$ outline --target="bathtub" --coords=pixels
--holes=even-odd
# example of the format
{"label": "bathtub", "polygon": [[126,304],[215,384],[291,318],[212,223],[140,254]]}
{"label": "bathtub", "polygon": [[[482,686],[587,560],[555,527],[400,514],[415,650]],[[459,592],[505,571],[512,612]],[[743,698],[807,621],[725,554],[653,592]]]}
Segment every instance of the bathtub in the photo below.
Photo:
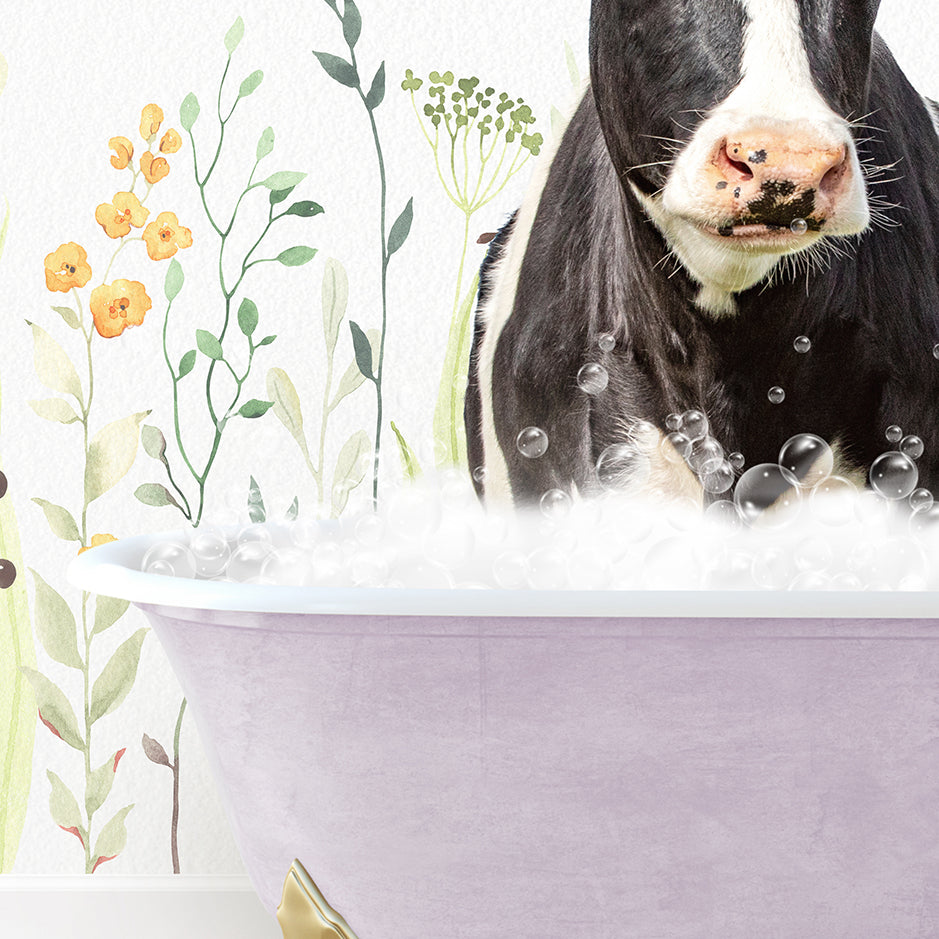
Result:
{"label": "bathtub", "polygon": [[186,693],[248,872],[264,904],[274,912],[295,858],[308,873],[329,926],[293,934],[365,939],[703,939],[907,938],[939,935],[939,596],[925,593],[571,592],[316,590],[186,581],[144,574],[135,569],[156,534],[96,547],[73,562],[69,578],[86,590],[130,599],[144,610]]}

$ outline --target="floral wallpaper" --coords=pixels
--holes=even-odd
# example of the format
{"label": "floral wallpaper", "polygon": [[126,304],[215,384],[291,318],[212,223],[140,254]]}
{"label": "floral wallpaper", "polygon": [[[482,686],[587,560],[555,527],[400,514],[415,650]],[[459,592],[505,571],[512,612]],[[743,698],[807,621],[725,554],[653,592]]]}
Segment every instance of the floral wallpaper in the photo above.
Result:
{"label": "floral wallpaper", "polygon": [[[122,601],[75,591],[64,579],[73,554],[116,537],[240,518],[332,516],[381,498],[386,488],[429,467],[466,464],[461,402],[478,268],[491,237],[518,203],[532,166],[550,147],[586,76],[589,3],[479,3],[471,9],[419,0],[406,5],[349,0],[314,0],[299,7],[281,2],[133,5],[107,0],[75,7],[68,16],[41,0],[0,35],[0,308],[5,326],[0,369],[0,872],[25,874],[228,875],[242,870],[181,691],[142,615]],[[902,0],[882,13],[883,31],[919,88],[939,94],[939,69],[926,53],[939,39],[939,17],[911,26]]]}

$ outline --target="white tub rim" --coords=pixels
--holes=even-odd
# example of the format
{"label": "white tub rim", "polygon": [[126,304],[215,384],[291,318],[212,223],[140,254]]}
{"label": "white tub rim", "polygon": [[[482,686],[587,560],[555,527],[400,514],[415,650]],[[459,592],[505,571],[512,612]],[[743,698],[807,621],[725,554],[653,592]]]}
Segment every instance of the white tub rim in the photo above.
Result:
{"label": "white tub rim", "polygon": [[520,590],[482,589],[324,588],[225,583],[148,574],[138,569],[141,557],[154,542],[180,538],[179,530],[134,536],[91,548],[71,561],[67,574],[70,584],[88,592],[163,607],[262,613],[399,616],[475,617],[664,618],[729,618],[901,620],[906,619],[939,620],[939,591],[902,591],[610,590]]}

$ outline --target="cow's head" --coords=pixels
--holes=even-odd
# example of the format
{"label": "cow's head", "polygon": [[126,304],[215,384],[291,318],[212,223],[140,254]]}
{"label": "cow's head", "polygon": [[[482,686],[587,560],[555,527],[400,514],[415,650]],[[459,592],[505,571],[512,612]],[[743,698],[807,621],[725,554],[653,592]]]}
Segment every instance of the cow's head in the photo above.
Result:
{"label": "cow's head", "polygon": [[732,295],[761,281],[787,256],[808,250],[823,239],[859,234],[870,224],[870,210],[851,126],[865,119],[873,29],[879,0],[593,0],[591,30],[591,69],[593,90],[607,144],[621,180],[637,194],[680,262],[702,287],[697,304],[717,315],[734,309]]}

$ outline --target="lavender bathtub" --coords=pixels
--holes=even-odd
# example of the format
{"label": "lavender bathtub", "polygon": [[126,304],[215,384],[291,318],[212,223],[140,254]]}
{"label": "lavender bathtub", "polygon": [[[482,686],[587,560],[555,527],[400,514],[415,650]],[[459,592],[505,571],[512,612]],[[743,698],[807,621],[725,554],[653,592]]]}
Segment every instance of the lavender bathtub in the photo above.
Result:
{"label": "lavender bathtub", "polygon": [[927,593],[845,593],[318,590],[176,580],[135,570],[153,536],[125,540],[88,551],[72,565],[71,580],[87,590],[129,598],[145,611],[182,683],[220,787],[240,850],[259,896],[273,912],[292,861],[298,857],[358,939],[634,939],[867,937],[907,939],[939,933],[939,598]]}

